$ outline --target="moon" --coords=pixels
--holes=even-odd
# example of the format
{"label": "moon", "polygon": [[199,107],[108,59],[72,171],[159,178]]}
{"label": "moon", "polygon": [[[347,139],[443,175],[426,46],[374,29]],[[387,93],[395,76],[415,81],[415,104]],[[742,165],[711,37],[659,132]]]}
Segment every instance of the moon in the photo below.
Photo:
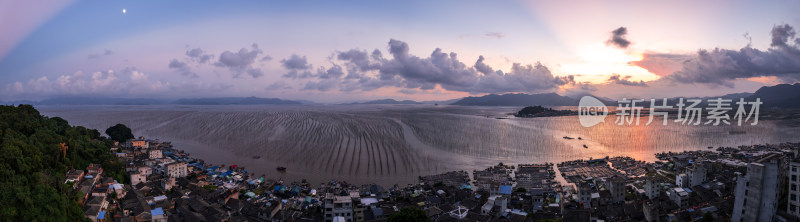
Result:
{"label": "moon", "polygon": [[122,11],[123,14],[126,14],[126,9],[123,8]]}

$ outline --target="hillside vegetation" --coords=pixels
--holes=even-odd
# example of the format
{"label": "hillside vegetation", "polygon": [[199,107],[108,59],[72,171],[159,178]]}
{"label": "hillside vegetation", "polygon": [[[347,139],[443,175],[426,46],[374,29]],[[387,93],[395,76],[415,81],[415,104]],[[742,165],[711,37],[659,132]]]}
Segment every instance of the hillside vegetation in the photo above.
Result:
{"label": "hillside vegetation", "polygon": [[[65,184],[65,173],[70,169],[84,169],[91,163],[99,163],[103,165],[105,174],[123,182],[124,176],[124,166],[117,162],[110,149],[112,142],[101,135],[99,131],[79,126],[70,126],[66,120],[58,117],[51,118],[42,116],[35,108],[29,105],[15,106],[0,106],[0,179],[0,219],[12,221],[79,221],[86,220],[77,199],[83,195],[72,189],[70,184]],[[67,147],[64,153],[63,147]]]}

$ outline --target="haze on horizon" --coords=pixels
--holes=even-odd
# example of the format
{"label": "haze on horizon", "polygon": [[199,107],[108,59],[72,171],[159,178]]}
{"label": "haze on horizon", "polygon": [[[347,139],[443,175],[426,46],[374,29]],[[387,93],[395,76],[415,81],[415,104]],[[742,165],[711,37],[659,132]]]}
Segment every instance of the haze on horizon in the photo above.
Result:
{"label": "haze on horizon", "polygon": [[202,2],[194,1],[64,1],[50,0],[33,2],[2,0],[0,6],[0,70],[0,100],[42,99],[57,96],[97,96],[143,98],[250,96],[326,102],[338,102],[389,98],[428,101],[489,94],[554,92],[564,95],[589,93],[610,98],[632,96],[657,98],[683,96],[710,96],[753,91],[762,86],[798,82],[800,78],[800,38],[796,35],[800,24],[799,1],[764,2],[744,1],[674,1],[662,2],[618,1],[607,3],[592,1],[569,2],[535,1],[401,1],[383,2],[361,1],[308,3],[269,1]]}

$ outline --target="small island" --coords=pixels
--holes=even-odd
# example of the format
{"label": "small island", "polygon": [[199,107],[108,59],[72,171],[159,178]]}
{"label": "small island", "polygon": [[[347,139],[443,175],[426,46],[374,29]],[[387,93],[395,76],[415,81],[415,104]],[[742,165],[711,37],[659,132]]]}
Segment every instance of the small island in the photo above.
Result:
{"label": "small island", "polygon": [[544,117],[561,116],[578,115],[577,111],[567,110],[557,110],[536,105],[538,106],[528,106],[517,112],[514,116],[519,117],[531,118],[536,117]]}

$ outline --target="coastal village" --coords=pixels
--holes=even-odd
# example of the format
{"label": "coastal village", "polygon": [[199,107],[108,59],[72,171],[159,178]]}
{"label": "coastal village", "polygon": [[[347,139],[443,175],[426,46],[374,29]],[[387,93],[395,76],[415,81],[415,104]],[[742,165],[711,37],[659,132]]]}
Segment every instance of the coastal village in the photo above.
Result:
{"label": "coastal village", "polygon": [[482,170],[448,172],[436,175],[420,176],[417,183],[387,187],[375,184],[354,185],[340,180],[315,185],[304,181],[283,181],[258,176],[237,165],[226,166],[209,164],[173,147],[170,143],[140,137],[111,147],[119,161],[123,161],[130,178],[125,183],[103,175],[103,166],[96,164],[67,172],[65,183],[83,194],[81,202],[87,218],[93,221],[323,221],[331,222],[386,221],[393,215],[412,208],[421,211],[432,221],[762,221],[766,218],[776,218],[780,221],[797,221],[800,217],[799,160],[800,143],[771,144],[751,146],[710,148],[706,150],[656,154],[659,161],[652,163],[625,157],[614,157],[553,163],[507,165],[502,163]]}

